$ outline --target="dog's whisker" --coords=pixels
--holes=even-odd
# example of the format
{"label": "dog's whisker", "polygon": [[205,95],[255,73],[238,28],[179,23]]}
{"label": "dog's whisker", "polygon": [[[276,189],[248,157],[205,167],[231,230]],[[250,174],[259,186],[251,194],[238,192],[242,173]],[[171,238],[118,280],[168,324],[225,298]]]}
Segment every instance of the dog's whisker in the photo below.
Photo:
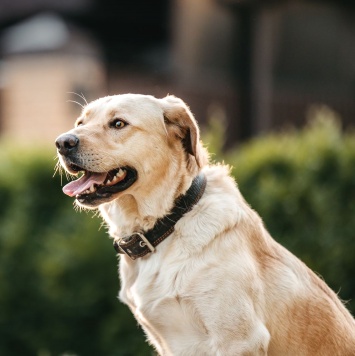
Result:
{"label": "dog's whisker", "polygon": [[60,181],[62,186],[63,184],[63,169],[59,161],[59,159],[54,168],[54,172],[52,177],[53,179],[58,172],[60,176]]}
{"label": "dog's whisker", "polygon": [[86,105],[88,105],[88,103],[83,93],[81,91],[80,95],[81,93],[80,97],[83,98],[84,102],[85,100]]}
{"label": "dog's whisker", "polygon": [[58,165],[58,161],[54,168],[54,173],[52,177],[56,177],[55,176],[58,171],[60,173],[61,172],[61,168],[59,164]]}
{"label": "dog's whisker", "polygon": [[[98,231],[100,231],[102,228],[107,229],[108,229],[108,225],[103,221],[102,221],[99,227]],[[99,211],[96,212],[98,213],[93,216],[97,216],[99,212]]]}
{"label": "dog's whisker", "polygon": [[85,104],[88,105],[88,103],[84,95],[82,94],[84,93],[79,93],[81,94],[74,92],[68,92],[68,94],[73,94],[79,97],[84,100]]}
{"label": "dog's whisker", "polygon": [[65,171],[65,175],[67,180],[72,180],[73,178],[72,174],[71,176],[67,171]]}
{"label": "dog's whisker", "polygon": [[78,104],[83,110],[84,106],[80,103],[76,101],[72,100],[67,100],[67,102],[70,102]]}

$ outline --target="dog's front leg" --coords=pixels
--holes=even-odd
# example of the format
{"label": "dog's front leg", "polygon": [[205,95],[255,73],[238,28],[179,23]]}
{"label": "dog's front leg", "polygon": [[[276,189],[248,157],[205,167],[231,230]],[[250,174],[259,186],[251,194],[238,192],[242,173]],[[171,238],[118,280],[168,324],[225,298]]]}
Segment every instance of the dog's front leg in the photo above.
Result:
{"label": "dog's front leg", "polygon": [[136,319],[143,329],[147,338],[148,343],[155,348],[156,352],[161,356],[165,355],[169,355],[168,350],[167,352],[167,347],[164,342],[154,329],[146,320],[142,319],[139,315],[135,314]]}
{"label": "dog's front leg", "polygon": [[243,356],[251,355],[256,356],[264,356],[268,354],[268,350],[270,335],[268,331],[264,325],[260,322],[258,325],[254,325],[253,330],[250,331],[248,335],[245,335],[245,339],[240,339],[240,337],[246,330],[242,330],[238,331],[238,337],[232,340],[228,338],[225,339],[225,344],[219,346],[219,355],[222,356],[229,355],[234,356],[238,355]]}
{"label": "dog's front leg", "polygon": [[262,319],[262,316],[257,313],[258,308],[248,294],[244,293],[240,289],[239,294],[227,293],[225,289],[219,296],[219,298],[210,298],[207,293],[205,297],[199,297],[199,303],[195,304],[206,328],[211,345],[211,350],[215,350],[214,355],[228,356],[247,355],[267,355],[270,338],[270,334]]}

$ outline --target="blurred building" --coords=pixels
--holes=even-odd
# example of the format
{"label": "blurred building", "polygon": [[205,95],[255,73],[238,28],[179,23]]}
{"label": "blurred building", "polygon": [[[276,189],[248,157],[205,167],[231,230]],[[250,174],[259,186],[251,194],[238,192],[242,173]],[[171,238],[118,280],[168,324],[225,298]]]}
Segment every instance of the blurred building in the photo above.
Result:
{"label": "blurred building", "polygon": [[[73,117],[77,116],[81,109],[79,104],[84,104],[84,100],[73,93],[77,93],[84,96],[100,96],[106,93],[105,71],[98,46],[89,38],[75,29],[70,29],[62,19],[50,13],[44,13],[31,18],[6,30],[3,35],[3,56],[1,68],[2,87],[1,104],[1,134],[6,138],[16,138],[23,142],[36,140],[40,143],[54,140],[59,133],[67,130],[73,124]],[[78,106],[68,105],[68,100],[79,102]]]}
{"label": "blurred building", "polygon": [[[69,92],[83,93],[89,101],[102,95],[132,92],[163,96],[169,93],[179,96],[189,104],[202,125],[211,117],[217,117],[227,124],[228,145],[259,133],[291,125],[304,125],[307,111],[313,104],[326,104],[340,113],[345,127],[353,124],[355,112],[355,4],[345,0],[336,1],[236,0],[156,0],[148,2],[143,0],[120,2],[113,0],[38,0],[24,4],[19,0],[4,3],[0,16],[1,60],[0,135],[15,135],[20,138],[41,137],[41,132],[47,132],[46,137],[51,140],[54,134],[69,129],[81,109],[66,100],[81,101]],[[52,10],[52,15],[38,15],[44,10]]]}

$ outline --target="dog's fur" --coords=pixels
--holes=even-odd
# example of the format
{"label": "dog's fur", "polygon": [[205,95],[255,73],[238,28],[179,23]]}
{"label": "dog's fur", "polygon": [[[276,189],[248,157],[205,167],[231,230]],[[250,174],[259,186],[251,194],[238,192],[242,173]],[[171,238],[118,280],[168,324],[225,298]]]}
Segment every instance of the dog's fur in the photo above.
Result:
{"label": "dog's fur", "polygon": [[[202,171],[207,178],[207,187],[200,201],[175,225],[175,231],[150,254],[134,261],[123,254],[120,259],[121,300],[127,304],[144,330],[150,342],[161,355],[297,355],[348,356],[355,355],[355,321],[333,291],[298,259],[270,237],[257,213],[245,202],[229,173],[228,166],[210,164],[206,150],[200,143],[198,127],[192,114],[184,102],[172,95],[159,100],[151,96],[127,94],[98,99],[85,107],[79,120],[82,125],[68,132],[80,137],[80,155],[86,169],[100,172],[127,165],[136,168],[139,178],[130,188],[114,196],[111,201],[100,205],[99,209],[109,228],[110,234],[114,239],[152,228],[157,219],[169,213],[177,197],[186,192],[195,176]],[[118,131],[108,127],[107,122],[113,117],[120,117],[129,124]]]}

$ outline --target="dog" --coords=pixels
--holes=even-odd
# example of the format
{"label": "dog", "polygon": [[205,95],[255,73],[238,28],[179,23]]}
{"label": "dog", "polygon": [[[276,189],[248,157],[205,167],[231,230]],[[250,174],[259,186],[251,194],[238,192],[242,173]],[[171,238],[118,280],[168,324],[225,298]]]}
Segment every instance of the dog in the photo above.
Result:
{"label": "dog", "polygon": [[258,215],[245,201],[231,176],[229,167],[222,164],[211,164],[208,153],[201,143],[198,125],[189,108],[182,100],[170,95],[161,99],[146,95],[125,94],[100,98],[85,106],[73,129],[59,136],[56,141],[59,159],[66,171],[73,175],[84,174],[63,188],[64,193],[74,198],[80,207],[99,210],[107,225],[120,259],[121,301],[127,304],[146,334],[148,341],[160,355],[282,355],[355,356],[355,321],[334,292],[300,260],[271,238]]}

